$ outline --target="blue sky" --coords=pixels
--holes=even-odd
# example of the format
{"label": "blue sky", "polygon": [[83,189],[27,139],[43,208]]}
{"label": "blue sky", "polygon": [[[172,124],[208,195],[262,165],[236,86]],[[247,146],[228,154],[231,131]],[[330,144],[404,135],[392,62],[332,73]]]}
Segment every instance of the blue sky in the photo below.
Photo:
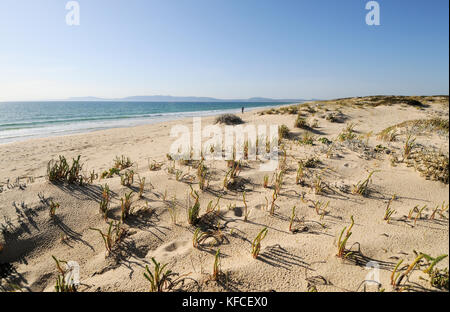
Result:
{"label": "blue sky", "polygon": [[0,0],[0,100],[24,100],[57,99],[75,96],[121,97],[125,96],[167,94],[178,96],[208,96],[222,98],[244,98],[256,96],[279,98],[330,98],[376,94],[449,94],[449,0],[420,1],[380,0],[381,26],[368,26],[365,22],[367,0],[312,0],[308,1],[294,0],[80,0],[80,26],[66,26],[66,0]]}

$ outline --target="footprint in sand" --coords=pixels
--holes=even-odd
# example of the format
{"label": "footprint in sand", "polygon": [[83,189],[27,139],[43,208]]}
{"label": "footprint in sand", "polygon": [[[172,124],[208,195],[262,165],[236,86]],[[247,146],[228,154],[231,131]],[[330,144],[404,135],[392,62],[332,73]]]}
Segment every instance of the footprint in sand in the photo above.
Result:
{"label": "footprint in sand", "polygon": [[157,259],[170,258],[168,257],[178,256],[187,253],[189,249],[190,249],[192,245],[187,241],[172,241],[170,242],[160,246],[154,251],[150,251],[147,255],[147,257],[154,257]]}

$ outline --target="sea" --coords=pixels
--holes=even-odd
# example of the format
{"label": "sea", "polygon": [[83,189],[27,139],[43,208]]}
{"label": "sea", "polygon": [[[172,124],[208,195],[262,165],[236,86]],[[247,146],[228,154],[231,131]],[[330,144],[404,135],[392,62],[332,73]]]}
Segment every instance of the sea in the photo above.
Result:
{"label": "sea", "polygon": [[70,101],[46,101],[36,102],[0,102],[0,144],[21,141],[29,139],[90,132],[103,129],[128,127],[161,122],[197,116],[209,116],[224,113],[235,113],[240,112],[242,107],[247,111],[265,107],[290,104],[290,102],[144,102],[84,101],[80,102]]}

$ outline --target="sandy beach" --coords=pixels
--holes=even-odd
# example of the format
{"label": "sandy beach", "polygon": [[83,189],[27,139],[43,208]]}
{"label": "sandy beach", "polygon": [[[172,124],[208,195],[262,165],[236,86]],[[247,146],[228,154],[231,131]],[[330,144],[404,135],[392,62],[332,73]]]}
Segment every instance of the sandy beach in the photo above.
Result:
{"label": "sandy beach", "polygon": [[[430,97],[367,97],[314,102],[255,110],[239,114],[245,125],[286,125],[290,131],[280,142],[280,166],[273,172],[259,171],[261,160],[241,160],[234,185],[223,187],[231,164],[224,160],[204,160],[207,182],[203,190],[199,189],[198,161],[172,161],[166,157],[175,138],[170,136],[171,128],[179,123],[192,129],[192,118],[127,128],[119,128],[74,135],[37,139],[0,145],[0,291],[54,291],[59,272],[54,258],[79,264],[79,291],[149,291],[151,285],[142,273],[153,268],[152,258],[178,274],[166,286],[164,291],[381,291],[445,291],[431,282],[433,276],[424,272],[436,258],[449,253],[448,119],[449,115],[449,96]],[[70,162],[81,154],[83,185],[48,181],[47,166],[50,160],[57,160],[60,154]],[[108,253],[99,230],[106,234],[111,220],[119,224],[120,234]],[[103,173],[116,165],[114,159],[123,155],[131,160],[132,165],[121,167],[109,177]],[[198,194],[199,214],[193,225],[188,223],[188,209],[196,202],[191,187]],[[121,222],[122,199],[131,192],[131,214]],[[111,189],[106,217],[99,210],[105,184]],[[259,255],[252,257],[252,242],[265,227],[268,232],[261,241]],[[450,264],[446,256],[432,268],[443,275]],[[202,118],[202,126],[214,124],[216,116]],[[219,272],[213,276],[215,257],[218,250]],[[338,249],[352,223],[351,218],[354,222],[345,245]],[[412,269],[408,269],[420,254],[426,254]],[[135,175],[129,184],[123,182],[131,173]],[[196,229],[204,237],[195,242]],[[392,283],[393,272],[401,277]],[[295,126],[299,117],[305,125]],[[282,182],[275,179],[281,172]]]}

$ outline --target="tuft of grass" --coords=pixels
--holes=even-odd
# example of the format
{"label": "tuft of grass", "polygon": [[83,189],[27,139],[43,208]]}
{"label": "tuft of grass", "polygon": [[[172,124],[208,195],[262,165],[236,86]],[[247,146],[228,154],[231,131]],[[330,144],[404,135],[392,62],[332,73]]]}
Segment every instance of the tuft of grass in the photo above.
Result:
{"label": "tuft of grass", "polygon": [[121,185],[126,186],[131,186],[134,182],[134,174],[135,174],[134,170],[126,170],[122,176],[121,174]]}
{"label": "tuft of grass", "polygon": [[132,191],[130,191],[127,195],[126,193],[124,198],[123,196],[121,199],[121,221],[123,222],[131,215],[132,211],[132,209],[131,204],[132,204],[131,200],[133,193],[132,195]]}
{"label": "tuft of grass", "polygon": [[244,191],[242,196],[243,196],[244,212],[244,222],[247,222],[248,218],[250,212],[248,210],[248,206],[246,201],[246,197],[245,196],[246,192]]}
{"label": "tuft of grass", "polygon": [[208,232],[204,232],[200,229],[202,228],[196,228],[193,235],[193,246],[194,248],[198,248],[201,243],[210,236]]}
{"label": "tuft of grass", "polygon": [[106,221],[109,207],[110,199],[110,190],[108,184],[105,184],[105,186],[101,186],[102,190],[102,196],[101,198],[99,210],[100,212],[103,216]]}
{"label": "tuft of grass", "polygon": [[325,187],[325,183],[322,180],[320,176],[318,176],[314,179],[312,187],[314,190],[315,194],[319,195],[322,194]]}
{"label": "tuft of grass", "polygon": [[314,136],[313,136],[308,132],[304,134],[303,135],[298,141],[299,144],[306,145],[314,145]]}
{"label": "tuft of grass", "polygon": [[157,171],[161,169],[163,164],[163,163],[156,162],[154,159],[151,164],[149,160],[148,162],[148,166],[150,171]]}
{"label": "tuft of grass", "polygon": [[326,203],[319,200],[318,200],[313,203],[315,211],[316,211],[317,215],[324,215],[326,212],[326,210],[329,205],[330,201],[326,202]]}
{"label": "tuft of grass", "polygon": [[275,189],[272,196],[272,199],[270,211],[270,215],[274,215],[275,211],[276,204],[275,203],[278,197],[278,193],[276,189]]}
{"label": "tuft of grass", "polygon": [[54,217],[56,213],[56,209],[59,209],[60,205],[60,204],[56,202],[55,203],[52,199],[50,203],[50,208],[49,213],[50,217]]}
{"label": "tuft of grass", "polygon": [[353,185],[352,193],[354,194],[358,194],[362,196],[366,196],[368,194],[369,190],[369,183],[372,181],[371,178],[372,177],[374,173],[379,172],[379,170],[374,170],[370,172],[369,173],[368,177],[364,180],[363,181],[359,181],[356,185]]}
{"label": "tuft of grass", "polygon": [[203,160],[198,166],[197,169],[197,173],[198,183],[200,190],[204,190],[207,184],[207,179],[208,171],[207,167],[203,164]]}
{"label": "tuft of grass", "polygon": [[308,129],[310,128],[305,118],[304,118],[299,114],[298,114],[296,119],[294,125],[296,128],[304,129]]}
{"label": "tuft of grass", "polygon": [[171,201],[168,203],[167,208],[169,212],[171,219],[172,222],[175,226],[177,223],[177,205],[176,196],[174,195]]}
{"label": "tuft of grass", "polygon": [[138,194],[139,198],[142,198],[143,196],[145,184],[145,177],[140,177],[139,175],[139,190]]}
{"label": "tuft of grass", "polygon": [[278,132],[279,138],[284,139],[288,138],[290,134],[290,132],[289,128],[285,125],[283,124],[278,127]]}
{"label": "tuft of grass", "polygon": [[293,206],[290,220],[289,227],[289,232],[294,232],[293,228],[293,224],[296,216],[295,213],[296,206]]}
{"label": "tuft of grass", "polygon": [[354,140],[357,136],[355,132],[354,131],[355,124],[354,123],[351,123],[347,124],[346,128],[344,128],[338,136],[339,141],[341,141],[341,142]]}
{"label": "tuft of grass", "polygon": [[383,220],[387,221],[388,225],[389,224],[392,216],[396,211],[390,208],[391,204],[395,197],[395,195],[390,199],[388,203],[385,212],[385,216],[384,214]]}
{"label": "tuft of grass", "polygon": [[283,185],[283,179],[284,173],[283,175],[283,170],[281,170],[277,173],[275,173],[275,177],[274,188],[276,190],[277,194],[280,194],[281,189]]}
{"label": "tuft of grass", "polygon": [[66,283],[65,276],[66,272],[62,267],[61,263],[67,264],[67,262],[63,260],[58,260],[55,256],[51,255],[55,262],[58,272],[58,274],[56,280],[55,291],[58,292],[76,292],[76,288],[74,285]]}
{"label": "tuft of grass", "polygon": [[126,231],[125,229],[121,227],[121,223],[117,222],[113,223],[113,221],[110,221],[108,229],[106,233],[105,232],[104,234],[102,230],[95,228],[90,228],[90,231],[91,230],[99,232],[104,242],[105,247],[108,255],[113,251],[113,247],[117,245],[125,235]]}
{"label": "tuft of grass", "polygon": [[[349,228],[345,227],[343,229],[340,234],[337,245],[338,246],[338,250],[337,257],[341,258],[345,259],[344,258],[348,257],[351,253],[346,248],[346,244],[348,240],[352,234],[351,230],[354,224],[354,220],[352,215],[350,218],[351,220],[351,224]],[[342,239],[343,234],[346,229],[347,229],[346,233],[344,238]]]}
{"label": "tuft of grass", "polygon": [[83,185],[83,177],[81,173],[83,165],[79,162],[81,157],[80,155],[75,159],[74,157],[70,166],[65,157],[60,155],[58,160],[50,160],[47,165],[47,178],[49,182],[53,183],[60,182],[64,182],[70,184],[76,184]]}
{"label": "tuft of grass", "polygon": [[172,280],[171,280],[173,276],[178,275],[165,267],[168,265],[166,264],[161,265],[161,263],[157,262],[153,256],[152,261],[154,265],[153,272],[149,269],[148,265],[146,265],[146,272],[143,273],[144,277],[149,281],[150,285],[150,292],[162,292],[167,289],[171,288],[172,284]]}
{"label": "tuft of grass", "polygon": [[403,149],[403,155],[404,159],[408,159],[412,151],[416,145],[415,141],[416,139],[411,137],[413,136],[410,134],[408,134]]}
{"label": "tuft of grass", "polygon": [[332,144],[332,140],[331,142],[328,138],[324,137],[322,137],[318,139],[318,141],[325,145],[329,145]]}
{"label": "tuft of grass", "polygon": [[302,161],[299,161],[298,164],[298,168],[296,174],[296,181],[295,179],[296,184],[304,185],[304,178],[305,177],[304,170],[304,165]]}
{"label": "tuft of grass", "polygon": [[220,249],[218,249],[215,255],[215,258],[213,266],[213,271],[212,278],[215,282],[216,281],[219,279],[220,271]]}
{"label": "tuft of grass", "polygon": [[114,160],[114,168],[121,170],[126,169],[132,166],[133,164],[133,163],[129,157],[125,157],[124,155],[121,155],[121,157],[116,156],[116,157]]}
{"label": "tuft of grass", "polygon": [[189,201],[188,202],[188,222],[190,225],[194,225],[198,222],[198,218],[200,210],[199,196],[197,192],[193,190],[192,186],[190,186],[191,190],[190,197],[191,195],[194,199],[194,203],[191,207]]}
{"label": "tuft of grass", "polygon": [[264,188],[268,188],[269,181],[269,177],[266,173],[266,175],[264,175],[263,182],[263,186]]}
{"label": "tuft of grass", "polygon": [[120,169],[116,168],[113,167],[108,170],[103,171],[101,175],[101,179],[110,178],[111,178],[115,175],[120,175]]}
{"label": "tuft of grass", "polygon": [[265,237],[266,236],[268,231],[266,227],[262,229],[255,238],[252,243],[252,249],[251,253],[253,258],[256,259],[258,256],[261,249],[261,242]]}

